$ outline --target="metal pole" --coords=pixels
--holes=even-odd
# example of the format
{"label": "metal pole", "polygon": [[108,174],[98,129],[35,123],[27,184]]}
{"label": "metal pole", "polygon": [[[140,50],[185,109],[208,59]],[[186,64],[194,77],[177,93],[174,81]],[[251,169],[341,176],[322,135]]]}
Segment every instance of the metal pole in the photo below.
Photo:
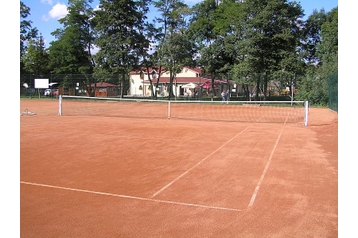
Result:
{"label": "metal pole", "polygon": [[304,105],[305,103],[305,109],[304,122],[304,126],[307,126],[308,124],[308,116],[309,106],[309,102],[307,101],[305,101]]}
{"label": "metal pole", "polygon": [[58,115],[61,116],[62,114],[62,95],[59,95],[59,108]]}
{"label": "metal pole", "polygon": [[293,104],[293,83],[291,83],[291,107]]}
{"label": "metal pole", "polygon": [[168,119],[170,119],[170,111],[171,107],[170,109],[170,103],[172,102],[168,101]]}
{"label": "metal pole", "polygon": [[293,105],[294,95],[294,84],[293,86],[294,82],[294,79],[295,75],[291,80],[291,107]]}

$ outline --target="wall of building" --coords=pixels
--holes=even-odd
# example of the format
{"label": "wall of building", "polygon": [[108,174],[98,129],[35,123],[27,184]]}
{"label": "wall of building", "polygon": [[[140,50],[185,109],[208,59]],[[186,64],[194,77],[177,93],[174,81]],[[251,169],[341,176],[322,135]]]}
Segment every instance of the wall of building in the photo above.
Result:
{"label": "wall of building", "polygon": [[[147,73],[144,76],[144,82],[141,78],[140,80],[140,76],[139,72],[136,74],[130,74],[130,95],[133,96],[151,96],[150,82],[149,82]],[[176,77],[180,77],[184,78],[189,77],[199,77],[199,74],[195,71],[192,70],[188,68],[183,68],[182,72],[176,75]],[[167,96],[168,87],[168,83],[161,83],[158,88],[158,95],[161,96]],[[178,83],[173,84],[173,89],[174,95],[178,95],[179,96],[181,91],[180,89],[182,85],[189,83],[189,80],[188,82],[184,82]],[[163,72],[161,76],[161,77],[168,78],[170,77],[170,73],[168,72]],[[156,82],[155,78],[152,82]]]}

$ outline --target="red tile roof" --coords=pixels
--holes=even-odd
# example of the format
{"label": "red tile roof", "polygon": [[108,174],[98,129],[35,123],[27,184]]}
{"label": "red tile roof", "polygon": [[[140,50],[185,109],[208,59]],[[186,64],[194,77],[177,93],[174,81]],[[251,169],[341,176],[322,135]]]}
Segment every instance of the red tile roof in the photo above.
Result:
{"label": "red tile roof", "polygon": [[[101,87],[103,88],[108,87],[117,87],[117,85],[105,82],[98,82],[100,83],[96,83],[96,87],[98,88],[102,88]],[[94,87],[95,86],[94,82],[92,85],[91,83],[91,87]]]}
{"label": "red tile roof", "polygon": [[[177,82],[178,83],[190,83],[190,82],[198,84],[203,83],[209,80],[209,79],[204,78],[200,77],[176,77],[173,83]],[[159,79],[159,83],[169,83],[170,81],[170,77],[160,77]],[[152,79],[152,82],[156,83],[157,81],[157,79]],[[147,79],[145,79],[145,82],[149,82],[149,80]]]}
{"label": "red tile roof", "polygon": [[[177,78],[173,81],[174,85],[176,83],[181,83],[181,84],[185,83],[189,83],[202,84],[206,82],[211,82],[211,79],[200,77],[175,77]],[[169,83],[170,81],[170,77],[160,77],[159,82],[160,83]],[[226,84],[227,82],[227,80],[215,80],[215,84]],[[157,82],[157,79],[153,79],[152,82],[155,83]],[[143,80],[148,83],[150,81],[147,79]],[[229,80],[230,84],[233,84],[232,80]]]}
{"label": "red tile roof", "polygon": [[[192,70],[193,71],[197,73],[201,74],[202,70],[201,68],[196,68],[184,67],[184,69]],[[159,67],[149,67],[149,73],[152,73],[154,69],[155,71],[155,72],[159,73]],[[134,70],[129,73],[130,75],[134,75],[139,74],[141,70]],[[146,68],[142,68],[142,71],[146,74],[147,74],[147,70]],[[167,72],[166,71],[164,67],[163,68],[162,66],[161,73]]]}

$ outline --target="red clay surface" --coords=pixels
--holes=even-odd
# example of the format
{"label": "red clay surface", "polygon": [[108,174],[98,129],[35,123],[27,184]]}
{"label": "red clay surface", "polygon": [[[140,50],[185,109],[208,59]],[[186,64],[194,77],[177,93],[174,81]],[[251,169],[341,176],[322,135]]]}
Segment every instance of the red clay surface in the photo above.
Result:
{"label": "red clay surface", "polygon": [[201,237],[338,237],[338,115],[328,109],[310,108],[308,126],[278,123],[247,123],[166,119],[84,116],[58,116],[58,100],[20,100],[20,113],[26,109],[37,114],[20,116],[20,237]]}

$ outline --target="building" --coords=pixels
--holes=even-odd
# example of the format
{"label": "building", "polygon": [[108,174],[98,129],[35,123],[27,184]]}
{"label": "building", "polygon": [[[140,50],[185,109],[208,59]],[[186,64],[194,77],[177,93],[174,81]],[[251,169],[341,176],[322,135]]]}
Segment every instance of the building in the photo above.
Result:
{"label": "building", "polygon": [[[150,97],[152,94],[151,84],[148,78],[148,74],[152,81],[153,85],[153,90],[156,90],[159,97],[164,97],[168,96],[170,90],[169,86],[170,82],[170,75],[169,71],[163,70],[160,77],[158,82],[158,73],[156,69],[150,68],[148,73],[145,68],[141,71],[132,71],[130,74],[130,90],[129,95],[134,96],[146,97]],[[199,68],[194,68],[184,67],[181,72],[177,74],[173,82],[172,88],[174,96],[177,97],[194,96],[195,93],[210,94],[211,92],[211,79],[202,75],[202,70]],[[214,95],[220,95],[220,91],[227,90],[228,86],[227,81],[219,80],[215,80],[214,89],[215,90]]]}
{"label": "building", "polygon": [[[94,93],[93,95],[96,97],[111,97],[118,96],[119,90],[118,92],[118,87],[117,85],[105,82],[98,82],[100,83],[92,84],[91,83],[91,88]],[[88,92],[86,92],[86,96],[89,96]],[[96,90],[95,92],[93,91]]]}

